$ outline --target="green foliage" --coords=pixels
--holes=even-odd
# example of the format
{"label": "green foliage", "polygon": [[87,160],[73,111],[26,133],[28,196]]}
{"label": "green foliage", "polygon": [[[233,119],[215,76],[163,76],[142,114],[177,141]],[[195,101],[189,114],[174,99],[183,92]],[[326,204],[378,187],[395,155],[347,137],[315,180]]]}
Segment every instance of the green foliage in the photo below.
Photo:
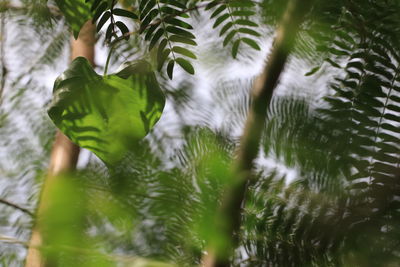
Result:
{"label": "green foliage", "polygon": [[[134,13],[128,10],[114,7],[117,1],[113,0],[112,1],[104,0],[85,0],[87,2],[91,1],[91,10],[93,13],[93,24],[97,21],[97,25],[96,29],[98,33],[109,20],[109,24],[106,31],[105,38],[106,41],[111,42],[112,38],[118,39],[122,37],[127,40],[130,39],[129,30],[125,23],[121,21],[116,21],[115,16],[128,18],[133,20],[138,19],[138,16]],[[117,32],[119,30],[122,36],[118,36]]]}
{"label": "green foliage", "polygon": [[77,36],[78,37],[80,30],[85,23],[91,18],[91,13],[90,6],[86,2],[88,1],[80,0],[56,0],[56,3],[60,10],[63,14],[71,29],[76,40]]}
{"label": "green foliage", "polygon": [[145,40],[150,42],[148,50],[152,50],[158,43],[157,58],[158,69],[161,70],[167,61],[167,74],[172,80],[174,68],[176,63],[183,69],[190,74],[194,74],[194,69],[191,62],[187,59],[197,59],[196,55],[188,49],[184,47],[185,45],[196,46],[195,37],[190,31],[194,28],[188,23],[181,19],[189,17],[185,12],[187,6],[179,1],[147,0],[142,0],[139,5],[140,19],[141,23],[139,32],[145,34]]}
{"label": "green foliage", "polygon": [[221,37],[225,36],[222,44],[224,47],[231,43],[232,45],[232,54],[233,58],[236,58],[241,44],[245,44],[256,50],[260,50],[260,47],[254,39],[261,36],[257,29],[259,25],[251,20],[251,17],[257,13],[253,11],[256,4],[251,0],[241,0],[227,1],[227,2],[215,0],[208,4],[205,9],[208,10],[212,9],[213,11],[210,18],[215,20],[213,27],[214,28],[221,26],[219,34]]}
{"label": "green foliage", "polygon": [[[270,106],[260,154],[246,200],[241,231],[237,234],[240,242],[231,262],[235,266],[396,266],[399,261],[399,152],[400,139],[399,119],[400,5],[396,0],[352,0],[335,2],[318,1],[304,24],[286,71],[295,82],[286,87],[285,76]],[[230,182],[230,168],[238,139],[236,133],[241,132],[251,99],[248,93],[249,84],[228,76],[225,65],[222,79],[210,81],[213,85],[212,104],[226,109],[225,113],[217,114],[197,98],[193,85],[197,81],[185,80],[178,86],[165,81],[159,86],[147,62],[128,65],[115,74],[101,78],[83,59],[77,59],[55,84],[55,98],[49,114],[72,140],[83,147],[91,148],[107,164],[107,168],[93,158],[70,182],[63,181],[55,190],[53,204],[46,219],[49,257],[61,264],[89,266],[124,264],[161,266],[169,262],[182,266],[198,265],[208,244],[225,242],[216,228],[217,213],[224,190]],[[246,42],[244,38],[257,42],[261,27],[272,29],[282,16],[287,1],[266,0],[261,2],[243,1],[142,1],[120,1],[122,7],[107,1],[90,1],[99,31],[108,21],[112,27],[104,33],[107,40],[114,38],[116,46],[111,58],[118,62],[125,58],[158,58],[158,68],[165,66],[171,78],[177,64],[191,74],[195,70],[190,60],[197,56],[201,64],[201,54],[193,55],[195,28],[211,12],[212,23],[224,39],[211,43],[231,45],[229,51],[235,58],[243,48],[258,49],[258,43]],[[35,174],[46,168],[45,158],[48,154],[53,129],[49,128],[34,101],[26,97],[30,90],[17,90],[8,101],[15,111],[1,110],[1,143],[7,153],[2,152],[1,173],[21,182],[34,175],[20,174],[21,170]],[[54,34],[39,61],[32,61],[33,68],[27,68],[26,76],[49,63],[55,64],[67,38],[65,34]],[[113,16],[134,18],[138,15],[142,34],[124,42],[121,35],[113,34]],[[166,93],[178,121],[161,121],[145,140],[140,141],[159,118],[165,101],[159,87]],[[294,96],[282,96],[282,91],[304,91],[318,87],[329,90],[314,101]],[[188,9],[195,8],[201,16],[204,7],[208,10],[205,15],[186,20]],[[213,127],[213,131],[183,125],[197,123]],[[195,122],[187,113],[190,109],[201,113]],[[12,135],[26,129],[25,137],[15,140]],[[31,122],[22,128],[17,122],[20,117]],[[211,124],[218,115],[223,121],[223,126]],[[225,87],[232,79],[236,86],[227,91]],[[31,82],[23,88],[42,88]],[[256,27],[261,15],[267,23]],[[321,76],[324,83],[315,83]],[[142,35],[147,43],[139,42]],[[222,59],[222,54],[212,55]]]}
{"label": "green foliage", "polygon": [[120,71],[113,75],[108,75],[104,77],[97,75],[85,58],[79,57],[73,61],[71,65],[56,81],[54,87],[54,99],[49,110],[49,116],[58,127],[76,144],[92,151],[101,159],[109,165],[119,161],[129,149],[135,146],[137,142],[145,136],[159,119],[164,108],[165,98],[159,87],[156,79],[149,63],[142,61],[134,62],[123,67]]}
{"label": "green foliage", "polygon": [[[326,97],[322,106],[315,111],[301,102],[276,100],[270,112],[266,134],[265,152],[278,158],[287,165],[300,167],[299,183],[284,190],[278,188],[278,193],[270,192],[276,186],[266,179],[267,185],[256,184],[254,199],[250,201],[249,212],[258,214],[254,207],[268,207],[261,218],[253,218],[248,233],[249,237],[245,244],[255,263],[260,259],[274,262],[278,265],[293,266],[313,264],[317,266],[342,266],[389,265],[398,261],[395,239],[399,236],[398,221],[399,178],[398,174],[399,160],[397,149],[399,141],[398,121],[397,97],[399,56],[398,43],[400,22],[395,14],[400,7],[396,2],[372,2],[351,1],[340,7],[335,3],[319,4],[315,9],[309,27],[303,34],[310,34],[312,42],[305,43],[309,49],[318,51],[314,56],[314,62],[323,59],[324,65],[316,67],[306,75],[315,76],[327,69],[329,74],[336,71],[329,85],[333,94]],[[259,243],[254,241],[255,236],[271,237]],[[269,192],[261,194],[263,186]],[[376,23],[385,19],[385,24]],[[286,191],[282,198],[281,191]]]}

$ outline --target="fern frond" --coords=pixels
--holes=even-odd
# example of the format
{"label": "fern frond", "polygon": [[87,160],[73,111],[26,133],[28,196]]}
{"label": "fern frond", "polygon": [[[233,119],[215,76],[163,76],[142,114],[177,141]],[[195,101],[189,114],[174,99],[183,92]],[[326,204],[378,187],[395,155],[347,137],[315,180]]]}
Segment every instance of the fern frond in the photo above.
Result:
{"label": "fern frond", "polygon": [[190,31],[193,27],[188,23],[181,19],[189,17],[184,12],[187,6],[178,1],[150,0],[141,0],[139,7],[141,26],[141,32],[145,34],[145,40],[150,41],[149,50],[151,50],[158,44],[157,56],[158,68],[160,71],[168,60],[167,68],[167,72],[170,79],[172,80],[175,63],[176,63],[189,74],[194,74],[194,69],[190,60],[198,57],[189,49],[185,46],[196,46],[195,37]]}
{"label": "fern frond", "polygon": [[214,28],[221,26],[219,33],[220,37],[224,36],[223,45],[224,47],[232,43],[232,57],[236,58],[238,54],[240,45],[244,43],[245,44],[256,50],[262,50],[255,39],[262,35],[257,30],[258,24],[253,21],[251,17],[256,14],[253,10],[256,5],[252,0],[242,0],[220,1],[216,0],[209,3],[205,9],[206,10],[213,10],[210,18],[215,20],[213,27]]}

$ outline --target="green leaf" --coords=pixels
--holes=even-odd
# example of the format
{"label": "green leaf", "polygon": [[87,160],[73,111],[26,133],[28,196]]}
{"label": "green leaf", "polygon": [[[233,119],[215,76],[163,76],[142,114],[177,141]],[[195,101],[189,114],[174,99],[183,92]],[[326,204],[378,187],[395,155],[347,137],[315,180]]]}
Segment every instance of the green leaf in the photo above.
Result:
{"label": "green leaf", "polygon": [[240,25],[254,27],[258,27],[258,24],[255,23],[246,19],[238,19],[237,21],[236,19],[234,23]]}
{"label": "green leaf", "polygon": [[159,48],[157,60],[158,66],[158,70],[159,72],[162,68],[165,62],[168,58],[169,55],[171,51],[172,50],[168,49],[162,50]]}
{"label": "green leaf", "polygon": [[163,28],[159,28],[161,29],[157,29],[159,30],[154,34],[149,46],[149,51],[155,46],[158,41],[162,36],[164,34],[164,30]]}
{"label": "green leaf", "polygon": [[[103,0],[95,0],[92,5],[90,9],[92,12],[95,11],[101,2]],[[89,1],[85,0],[85,4],[86,3]]]}
{"label": "green leaf", "polygon": [[246,17],[251,16],[255,14],[255,12],[246,10],[237,10],[233,12],[232,11],[232,16],[242,16]]}
{"label": "green leaf", "polygon": [[318,67],[315,67],[311,70],[304,75],[306,76],[310,76],[314,74],[319,71],[320,67],[321,66],[316,66]]}
{"label": "green leaf", "polygon": [[130,37],[130,35],[128,35],[129,31],[129,30],[126,25],[122,22],[121,21],[117,21],[116,23],[117,27],[121,30],[122,35],[126,36],[124,37],[127,41]]}
{"label": "green leaf", "polygon": [[236,30],[232,30],[224,39],[223,44],[224,47],[229,43],[237,32]]}
{"label": "green leaf", "polygon": [[172,0],[160,0],[161,3],[167,4],[178,7],[182,9],[186,9],[186,6],[178,1]]}
{"label": "green leaf", "polygon": [[217,18],[213,26],[213,28],[216,28],[217,27],[222,23],[229,18],[229,14],[227,13]]}
{"label": "green leaf", "polygon": [[236,58],[237,56],[240,43],[241,39],[237,39],[233,44],[232,49],[232,54],[233,58]]}
{"label": "green leaf", "polygon": [[198,44],[192,39],[187,38],[177,35],[171,35],[169,38],[170,41],[173,42],[177,42],[186,44],[195,46]]}
{"label": "green leaf", "polygon": [[188,73],[193,75],[195,72],[193,67],[191,63],[188,61],[182,58],[176,58],[176,62],[187,72],[188,72]]}
{"label": "green leaf", "polygon": [[99,5],[99,6],[96,10],[94,14],[93,19],[92,18],[93,23],[96,21],[107,8],[107,4],[108,3],[104,2]]}
{"label": "green leaf", "polygon": [[108,12],[105,12],[99,21],[96,28],[96,31],[99,32],[104,25],[111,16],[111,12],[110,11],[106,11]]}
{"label": "green leaf", "polygon": [[114,15],[126,17],[134,19],[138,19],[138,16],[132,12],[130,12],[130,11],[118,8],[114,8],[116,9],[113,9],[113,13]]}
{"label": "green leaf", "polygon": [[180,47],[176,46],[172,48],[172,51],[178,53],[182,55],[184,55],[193,59],[197,59],[196,55],[194,53],[187,49],[182,47]]}
{"label": "green leaf", "polygon": [[181,20],[174,18],[166,18],[165,21],[166,23],[180,27],[186,29],[193,29],[193,27],[189,24]]}
{"label": "green leaf", "polygon": [[170,60],[167,66],[167,73],[170,79],[172,80],[173,76],[173,74],[174,64],[175,64],[174,60]]}
{"label": "green leaf", "polygon": [[262,36],[261,35],[261,34],[251,29],[247,28],[240,28],[239,27],[238,32],[247,34],[252,35],[258,37]]}
{"label": "green leaf", "polygon": [[110,23],[106,31],[106,35],[105,36],[106,40],[111,40],[113,32],[114,26],[112,23]]}
{"label": "green leaf", "polygon": [[168,26],[167,28],[166,26],[166,31],[175,34],[180,35],[180,36],[192,39],[195,39],[195,36],[191,33],[189,31],[183,30],[183,29],[172,26]]}
{"label": "green leaf", "polygon": [[215,10],[212,14],[210,18],[212,19],[217,16],[228,7],[225,5],[221,5],[220,7]]}
{"label": "green leaf", "polygon": [[128,64],[115,74],[104,77],[97,74],[84,57],[77,57],[70,66],[55,82],[53,92],[54,96],[48,114],[56,126],[75,143],[81,147],[89,149],[108,165],[112,165],[121,160],[128,150],[136,146],[154,126],[161,116],[165,103],[165,99],[149,63],[145,61],[138,61]]}
{"label": "green leaf", "polygon": [[150,26],[146,31],[145,38],[146,41],[148,41],[152,38],[153,34],[158,27],[160,25],[154,25]]}
{"label": "green leaf", "polygon": [[244,37],[240,39],[251,47],[256,50],[261,50],[261,49],[257,43],[257,42],[251,39]]}
{"label": "green leaf", "polygon": [[228,22],[228,23],[224,25],[219,34],[219,36],[221,36],[234,25],[232,22]]}
{"label": "green leaf", "polygon": [[61,11],[70,27],[73,33],[75,39],[77,39],[81,28],[88,20],[90,20],[93,14],[90,10],[92,4],[87,3],[83,0],[56,0],[56,3],[60,11]]}

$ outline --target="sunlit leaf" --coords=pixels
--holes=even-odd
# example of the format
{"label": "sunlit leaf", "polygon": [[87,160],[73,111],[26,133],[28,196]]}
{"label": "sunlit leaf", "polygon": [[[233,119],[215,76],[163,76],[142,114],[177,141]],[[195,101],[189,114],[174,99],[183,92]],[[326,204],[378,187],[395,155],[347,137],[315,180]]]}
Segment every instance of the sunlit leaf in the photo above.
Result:
{"label": "sunlit leaf", "polygon": [[59,129],[78,145],[92,151],[107,164],[112,164],[121,159],[128,150],[137,144],[151,129],[159,119],[164,108],[165,98],[151,69],[150,64],[144,61],[139,61],[131,63],[115,74],[103,77],[95,73],[86,58],[79,57],[72,62],[70,66],[56,81],[54,87],[54,99],[48,112],[50,117]]}

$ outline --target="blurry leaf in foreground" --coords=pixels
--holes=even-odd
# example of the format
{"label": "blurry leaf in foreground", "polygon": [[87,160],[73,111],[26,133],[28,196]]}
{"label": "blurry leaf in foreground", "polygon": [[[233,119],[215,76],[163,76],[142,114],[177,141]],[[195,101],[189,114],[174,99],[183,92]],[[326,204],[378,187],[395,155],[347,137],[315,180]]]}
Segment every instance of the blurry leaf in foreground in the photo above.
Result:
{"label": "blurry leaf in foreground", "polygon": [[89,19],[91,19],[92,15],[90,11],[90,2],[86,3],[88,1],[80,0],[56,0],[56,3],[60,10],[62,12],[71,28],[71,29],[76,40],[82,27]]}
{"label": "blurry leaf in foreground", "polygon": [[96,73],[85,58],[79,57],[71,63],[70,68],[63,73],[55,82],[53,91],[54,97],[48,113],[55,125],[76,144],[90,150],[106,163],[111,165],[119,161],[129,149],[133,147],[144,137],[160,118],[165,104],[165,98],[151,69],[150,64],[144,61],[137,61],[127,65],[116,74],[103,77]]}
{"label": "blurry leaf in foreground", "polygon": [[52,201],[46,207],[39,223],[40,228],[43,233],[43,251],[46,257],[46,266],[89,266],[110,267],[114,265],[101,253],[94,249],[94,242],[86,235],[87,225],[86,221],[87,211],[87,197],[83,186],[75,179],[68,175],[63,175],[51,180],[43,193]]}

